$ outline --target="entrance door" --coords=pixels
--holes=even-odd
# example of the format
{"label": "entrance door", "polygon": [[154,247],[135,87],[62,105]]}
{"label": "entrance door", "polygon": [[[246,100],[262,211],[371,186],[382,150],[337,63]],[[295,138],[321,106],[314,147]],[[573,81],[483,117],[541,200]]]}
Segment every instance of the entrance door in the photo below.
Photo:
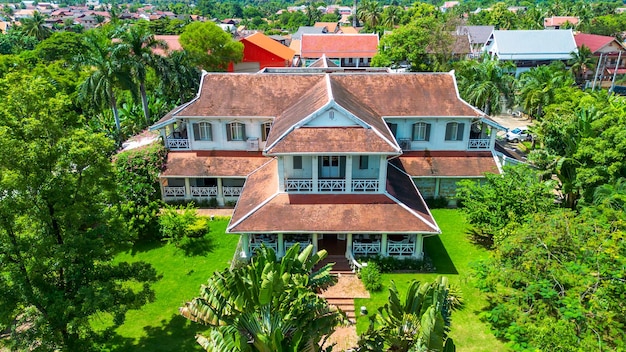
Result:
{"label": "entrance door", "polygon": [[344,255],[346,251],[346,234],[325,234],[319,235],[318,244],[318,250],[324,249],[327,250],[328,254],[333,255]]}
{"label": "entrance door", "polygon": [[337,156],[321,156],[322,160],[321,175],[322,178],[339,178],[340,174],[340,158]]}

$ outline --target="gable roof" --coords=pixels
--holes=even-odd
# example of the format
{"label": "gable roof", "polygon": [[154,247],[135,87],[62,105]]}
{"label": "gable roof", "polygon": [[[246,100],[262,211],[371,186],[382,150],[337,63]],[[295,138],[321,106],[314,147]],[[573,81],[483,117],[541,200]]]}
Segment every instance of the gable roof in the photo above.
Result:
{"label": "gable roof", "polygon": [[456,28],[458,34],[468,34],[470,39],[470,44],[482,44],[486,43],[486,42],[493,31],[495,27],[493,26],[460,26]]}
{"label": "gable roof", "polygon": [[577,51],[577,49],[572,30],[494,30],[490,38],[494,40],[488,50],[494,53],[502,60],[566,60],[571,58],[570,52]]}
{"label": "gable roof", "polygon": [[302,26],[301,26],[298,29],[293,35],[292,33],[292,39],[301,39],[302,35],[305,34],[322,34],[326,32],[325,27]]}
{"label": "gable roof", "polygon": [[269,37],[260,32],[258,32],[251,35],[241,39],[242,42],[246,41],[251,43],[262,49],[275,55],[285,60],[292,60],[295,54],[295,51],[284,45],[283,45]]}
{"label": "gable roof", "polygon": [[377,34],[327,34],[321,35],[303,34],[301,42],[301,57],[306,58],[319,58],[324,54],[330,58],[338,58],[373,57],[377,52],[379,41]]}
{"label": "gable roof", "polygon": [[155,35],[155,40],[160,40],[165,42],[167,46],[167,49],[155,48],[151,51],[156,54],[159,55],[164,55],[168,52],[175,51],[182,51],[183,49],[180,43],[179,39],[180,35]]}
{"label": "gable roof", "polygon": [[389,165],[387,175],[388,182],[385,194],[291,194],[278,192],[278,164],[276,160],[272,160],[251,174],[243,188],[227,230],[230,233],[340,233],[344,232],[357,233],[417,233],[436,234],[441,232],[420,194],[408,175],[396,167]]}
{"label": "gable roof", "polygon": [[623,48],[625,46],[615,38],[610,36],[605,36],[592,34],[578,33],[574,37],[577,47],[581,47],[583,45],[587,46],[591,51],[593,53],[594,53],[613,42],[615,42]]}
{"label": "gable roof", "polygon": [[317,27],[326,28],[328,32],[333,33],[334,33],[337,31],[338,27],[338,23],[336,22],[315,22],[313,27]]}

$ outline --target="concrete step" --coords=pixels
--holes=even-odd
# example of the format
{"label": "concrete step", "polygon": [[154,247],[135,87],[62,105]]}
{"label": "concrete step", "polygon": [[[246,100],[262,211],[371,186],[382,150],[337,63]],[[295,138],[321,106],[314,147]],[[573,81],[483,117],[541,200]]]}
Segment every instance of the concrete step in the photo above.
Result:
{"label": "concrete step", "polygon": [[334,306],[343,311],[346,315],[350,321],[355,321],[356,315],[354,304],[354,299],[350,298],[342,297],[331,297],[325,299],[328,301],[329,305]]}

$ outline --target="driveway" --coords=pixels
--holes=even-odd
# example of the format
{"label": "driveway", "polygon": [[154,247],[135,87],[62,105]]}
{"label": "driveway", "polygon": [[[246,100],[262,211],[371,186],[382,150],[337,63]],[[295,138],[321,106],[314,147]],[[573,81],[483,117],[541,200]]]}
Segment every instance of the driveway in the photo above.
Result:
{"label": "driveway", "polygon": [[[501,115],[491,116],[491,118],[499,124],[509,129],[513,129],[517,127],[524,127],[531,126],[533,122],[529,118],[525,117],[517,117],[510,114],[499,114]],[[503,148],[510,152],[509,156],[522,161],[525,161],[526,157],[525,153],[517,147],[517,143],[507,142],[504,138],[506,131],[498,131],[497,136],[502,137],[502,138],[499,138],[497,143]]]}

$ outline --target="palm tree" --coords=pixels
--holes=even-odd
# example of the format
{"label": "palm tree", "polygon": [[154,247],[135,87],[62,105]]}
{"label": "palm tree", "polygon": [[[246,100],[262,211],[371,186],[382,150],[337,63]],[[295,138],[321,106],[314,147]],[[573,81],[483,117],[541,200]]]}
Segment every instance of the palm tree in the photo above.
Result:
{"label": "palm tree", "polygon": [[171,51],[168,56],[157,58],[157,64],[156,68],[157,72],[160,77],[160,89],[163,95],[168,97],[171,103],[177,100],[177,104],[182,104],[192,97],[197,91],[201,74],[200,70],[193,64],[192,60],[186,51]]}
{"label": "palm tree", "polygon": [[309,26],[313,26],[315,23],[321,19],[322,15],[321,11],[316,8],[313,3],[312,3],[307,6],[306,11],[307,18]]}
{"label": "palm tree", "polygon": [[626,211],[626,178],[618,178],[614,184],[604,184],[595,189],[593,196],[593,205],[603,205],[617,211]]}
{"label": "palm tree", "polygon": [[34,37],[41,41],[47,39],[52,33],[51,29],[45,25],[45,19],[40,12],[34,11],[32,18],[23,18],[22,23],[21,30],[25,35]]}
{"label": "palm tree", "polygon": [[311,270],[328,254],[323,250],[314,254],[311,244],[300,253],[300,246],[296,245],[288,250],[285,256],[279,262],[273,249],[261,247],[248,265],[215,273],[201,289],[201,296],[194,299],[181,308],[181,314],[191,320],[211,327],[208,336],[196,336],[197,341],[207,350],[254,351],[315,351],[319,349],[320,341],[332,333],[335,327],[345,322],[345,314],[330,308],[324,298],[318,296],[317,292],[325,289],[337,281],[330,275],[331,263],[316,271]]}
{"label": "palm tree", "polygon": [[129,53],[128,57],[133,76],[137,79],[141,98],[146,125],[150,125],[150,120],[147,95],[145,85],[147,72],[147,68],[155,65],[153,50],[157,48],[165,49],[167,46],[165,42],[160,40],[156,40],[153,34],[144,25],[130,25],[132,26],[122,27],[113,35],[121,40],[116,46],[116,50],[119,50],[122,54]]}
{"label": "palm tree", "polygon": [[384,28],[392,29],[399,24],[401,19],[402,13],[402,9],[398,6],[392,5],[384,9],[382,17],[382,24],[386,27]]}
{"label": "palm tree", "polygon": [[450,293],[446,277],[438,277],[433,283],[424,283],[414,280],[410,283],[405,299],[401,300],[394,282],[390,283],[388,302],[378,310],[377,314],[370,318],[370,326],[359,342],[359,351],[454,351],[454,341],[446,336],[449,329],[451,311],[460,307],[454,303],[458,301]]}
{"label": "palm tree", "polygon": [[372,0],[368,0],[361,3],[361,5],[357,11],[358,19],[362,21],[368,28],[373,30],[380,24],[382,17],[382,8],[378,2]]}
{"label": "palm tree", "polygon": [[570,53],[571,58],[568,62],[568,65],[570,65],[570,70],[574,75],[576,79],[576,84],[581,84],[584,78],[585,73],[589,70],[593,70],[595,65],[595,60],[591,51],[586,45],[582,45],[578,50]]}
{"label": "palm tree", "polygon": [[533,68],[528,71],[521,74],[518,81],[519,103],[522,108],[532,117],[541,118],[544,114],[544,107],[553,103],[557,95],[559,88],[568,87],[572,85],[573,81],[570,74],[561,62],[556,62],[545,67],[545,65]]}
{"label": "palm tree", "polygon": [[119,141],[121,137],[121,127],[117,104],[116,89],[127,89],[134,93],[136,89],[132,79],[130,67],[124,57],[120,57],[119,51],[116,52],[110,38],[100,32],[92,32],[85,35],[84,40],[85,48],[85,52],[77,58],[77,63],[85,67],[89,70],[89,75],[80,85],[78,89],[80,100],[88,102],[96,106],[101,107],[108,104],[112,111],[114,118]]}
{"label": "palm tree", "polygon": [[461,97],[469,103],[482,109],[485,113],[490,114],[492,111],[499,112],[504,102],[510,106],[513,101],[514,85],[515,79],[513,74],[515,67],[512,63],[492,60],[488,57],[484,57],[481,61],[463,61],[458,64],[457,69],[458,86]]}

